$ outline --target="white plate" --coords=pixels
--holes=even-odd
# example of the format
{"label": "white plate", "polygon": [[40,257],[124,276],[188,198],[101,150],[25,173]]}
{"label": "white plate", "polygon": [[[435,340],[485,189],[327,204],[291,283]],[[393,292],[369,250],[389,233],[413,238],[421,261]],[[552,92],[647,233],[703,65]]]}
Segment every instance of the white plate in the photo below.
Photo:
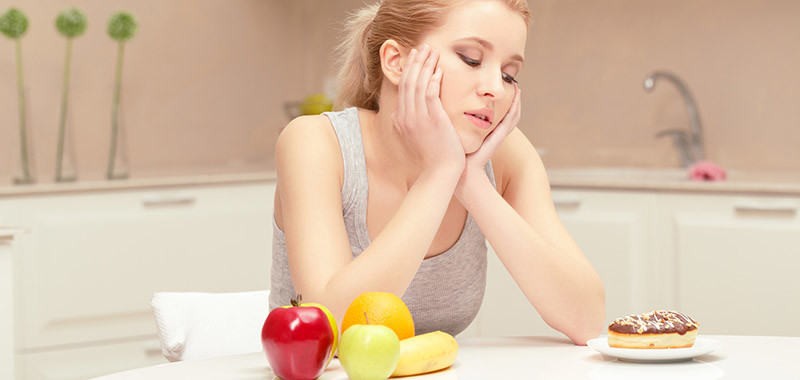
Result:
{"label": "white plate", "polygon": [[615,348],[608,345],[607,337],[600,337],[588,341],[587,345],[602,354],[617,358],[621,360],[635,362],[672,362],[688,360],[711,352],[718,349],[722,346],[722,342],[712,339],[697,337],[693,346],[689,348],[657,349],[639,349]]}

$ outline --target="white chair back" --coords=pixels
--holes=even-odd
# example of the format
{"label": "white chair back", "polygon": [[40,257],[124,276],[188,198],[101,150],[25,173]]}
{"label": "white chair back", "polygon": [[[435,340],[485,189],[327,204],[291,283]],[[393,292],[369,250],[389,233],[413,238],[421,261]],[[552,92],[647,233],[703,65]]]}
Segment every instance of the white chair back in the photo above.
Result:
{"label": "white chair back", "polygon": [[260,332],[269,311],[268,290],[256,291],[227,293],[169,292],[158,292],[153,295],[151,302],[163,355],[171,362],[262,351]]}

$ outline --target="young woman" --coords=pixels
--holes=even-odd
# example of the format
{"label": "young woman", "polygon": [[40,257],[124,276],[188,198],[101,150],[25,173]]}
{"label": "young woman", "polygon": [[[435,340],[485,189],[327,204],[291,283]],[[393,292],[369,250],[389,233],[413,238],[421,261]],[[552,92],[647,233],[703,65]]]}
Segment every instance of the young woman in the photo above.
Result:
{"label": "young woman", "polygon": [[365,291],[391,292],[401,297],[411,310],[418,334],[440,329],[454,335],[464,330],[479,312],[485,288],[487,239],[530,303],[549,325],[580,345],[599,334],[605,322],[605,297],[602,281],[558,219],[550,196],[549,183],[542,163],[531,143],[516,127],[520,117],[521,91],[515,77],[521,70],[530,15],[525,0],[387,0],[359,11],[350,21],[348,35],[340,47],[339,103],[341,111],[296,118],[281,132],[276,149],[278,188],[275,198],[275,218],[270,309],[286,304],[298,292],[308,301],[325,304],[339,321],[352,300]]}

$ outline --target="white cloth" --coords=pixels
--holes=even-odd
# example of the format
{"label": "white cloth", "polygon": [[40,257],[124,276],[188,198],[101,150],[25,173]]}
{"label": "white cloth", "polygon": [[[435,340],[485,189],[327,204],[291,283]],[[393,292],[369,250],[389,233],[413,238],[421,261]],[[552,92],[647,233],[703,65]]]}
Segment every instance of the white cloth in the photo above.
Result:
{"label": "white cloth", "polygon": [[151,300],[151,306],[154,313],[157,329],[163,355],[170,361],[179,361],[262,351],[260,333],[269,311],[268,302],[269,290],[229,293],[167,292],[155,293]]}

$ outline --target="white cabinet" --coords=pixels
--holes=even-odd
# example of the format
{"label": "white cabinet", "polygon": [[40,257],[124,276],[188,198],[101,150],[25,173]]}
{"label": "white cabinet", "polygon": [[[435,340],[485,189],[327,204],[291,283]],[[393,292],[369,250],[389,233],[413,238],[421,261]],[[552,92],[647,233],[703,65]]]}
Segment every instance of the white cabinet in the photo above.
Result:
{"label": "white cabinet", "polygon": [[[655,302],[651,294],[664,292],[661,282],[652,280],[660,275],[656,269],[659,259],[648,246],[654,241],[651,229],[656,213],[653,194],[622,192],[575,191],[554,191],[552,197],[560,218],[586,256],[598,272],[606,289],[607,315],[629,314],[631,310],[645,309]],[[530,304],[494,252],[490,248],[486,292],[479,319],[473,331],[473,335],[488,336],[552,335],[559,333],[545,324],[537,312]]]}
{"label": "white cabinet", "polygon": [[640,310],[670,303],[666,298],[668,291],[663,284],[662,259],[653,248],[657,244],[660,237],[653,227],[657,221],[656,195],[647,193],[604,191],[576,191],[553,191],[553,200],[562,222],[598,273],[605,287],[607,315],[610,317],[622,314],[629,314],[631,310]]}
{"label": "white cabinet", "polygon": [[96,344],[65,349],[51,350],[43,350],[17,356],[18,379],[33,380],[84,380],[129,369],[166,363],[160,349],[158,339],[147,339],[127,342]]}
{"label": "white cabinet", "polygon": [[[74,378],[92,377],[103,371],[112,372],[165,361],[150,346],[156,336],[155,325],[149,303],[152,293],[159,291],[197,291],[220,292],[265,289],[269,287],[274,181],[236,184],[168,187],[0,198],[0,211],[6,223],[27,227],[31,233],[18,240],[20,254],[15,266],[16,351],[20,365],[17,379],[73,379],[53,369],[68,364],[76,370]],[[90,352],[103,353],[103,360],[97,360]],[[126,357],[109,358],[117,352]],[[131,355],[131,350],[141,350],[137,355]]]}
{"label": "white cabinet", "polygon": [[[699,320],[703,334],[800,335],[800,282],[796,273],[800,265],[800,196],[750,196],[649,191],[633,191],[559,188],[551,191],[560,219],[600,275],[606,290],[607,320],[655,309],[676,309]],[[545,324],[490,248],[486,295],[477,319],[464,334],[470,336],[558,335]]]}
{"label": "white cabinet", "polygon": [[14,237],[22,232],[20,229],[15,229],[4,227],[0,224],[0,379],[9,379],[13,378],[15,372],[14,353],[14,319],[13,296],[14,292],[13,287],[13,268],[14,254],[12,246]]}
{"label": "white cabinet", "polygon": [[774,335],[800,336],[800,282],[797,271],[800,266],[800,198],[781,197],[666,195],[663,206],[672,224],[673,244],[667,254],[676,260],[675,283],[677,307],[700,321],[704,333],[715,334]]}

